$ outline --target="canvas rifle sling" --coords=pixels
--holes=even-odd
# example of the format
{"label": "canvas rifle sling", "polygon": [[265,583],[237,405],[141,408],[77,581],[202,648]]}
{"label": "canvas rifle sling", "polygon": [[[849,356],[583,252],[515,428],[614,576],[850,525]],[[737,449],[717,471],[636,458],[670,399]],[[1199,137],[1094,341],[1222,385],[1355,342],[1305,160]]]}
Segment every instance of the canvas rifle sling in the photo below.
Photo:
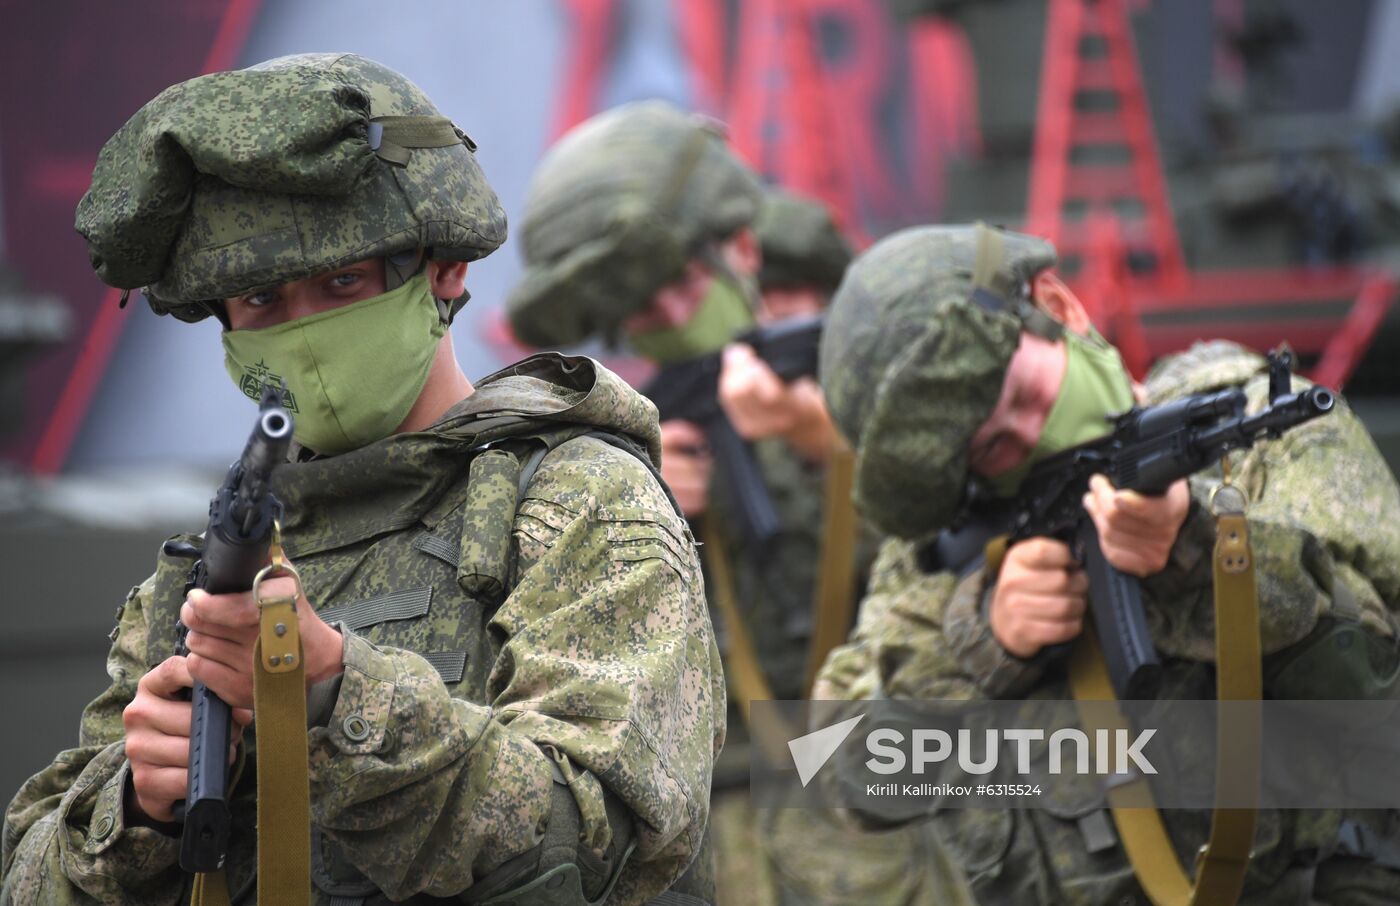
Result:
{"label": "canvas rifle sling", "polygon": [[[1110,787],[1106,797],[1125,850],[1142,888],[1156,906],[1226,906],[1237,902],[1242,891],[1254,834],[1257,808],[1216,808],[1213,813],[1209,839],[1198,855],[1194,884],[1180,865],[1145,776],[1139,775]],[[1262,699],[1262,674],[1255,564],[1247,526],[1244,494],[1229,482],[1227,465],[1225,482],[1211,498],[1218,535],[1214,551],[1214,602],[1218,701],[1258,702]],[[1216,799],[1258,802],[1261,753],[1261,716],[1256,708],[1217,711],[1217,747]],[[1071,685],[1085,731],[1128,729],[1127,723],[1116,706],[1084,704],[1117,701],[1093,627],[1086,624],[1085,632],[1071,654],[1069,669]]]}
{"label": "canvas rifle sling", "polygon": [[[254,654],[254,707],[258,728],[257,787],[257,878],[258,902],[303,906],[310,901],[310,827],[305,666],[295,607],[302,591],[299,576],[285,556],[281,544],[280,525],[275,525],[270,554],[271,562],[254,580],[252,594],[260,612],[260,632]],[[229,901],[223,871],[196,877],[191,906],[225,906]],[[296,587],[291,596],[266,596],[260,587],[266,579],[286,576],[292,578]]]}
{"label": "canvas rifle sling", "polygon": [[855,558],[857,539],[857,522],[852,495],[855,455],[843,441],[838,441],[838,447],[832,453],[827,464],[824,493],[824,518],[820,566],[813,598],[813,631],[810,643],[804,690],[809,697],[817,675],[831,650],[845,642],[852,625],[855,601]]}

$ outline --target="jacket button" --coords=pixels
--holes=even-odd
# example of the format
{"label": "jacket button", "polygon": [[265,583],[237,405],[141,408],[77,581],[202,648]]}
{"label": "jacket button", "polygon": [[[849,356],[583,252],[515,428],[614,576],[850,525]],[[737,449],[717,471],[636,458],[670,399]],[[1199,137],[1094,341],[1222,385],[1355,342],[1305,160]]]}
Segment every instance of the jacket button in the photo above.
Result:
{"label": "jacket button", "polygon": [[357,742],[363,741],[371,735],[371,727],[368,721],[359,714],[352,714],[344,719],[342,727],[345,736],[351,740]]}
{"label": "jacket button", "polygon": [[110,816],[104,816],[97,822],[93,832],[95,839],[101,840],[108,836],[112,830],[115,824],[114,819]]}

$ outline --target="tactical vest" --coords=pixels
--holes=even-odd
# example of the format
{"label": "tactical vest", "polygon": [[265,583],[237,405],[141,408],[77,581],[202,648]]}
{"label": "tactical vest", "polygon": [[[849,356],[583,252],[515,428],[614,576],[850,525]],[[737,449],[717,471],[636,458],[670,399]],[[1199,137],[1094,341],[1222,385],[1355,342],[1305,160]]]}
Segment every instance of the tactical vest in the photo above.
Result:
{"label": "tactical vest", "polygon": [[[492,417],[487,433],[505,436],[465,451],[465,472],[415,524],[403,528],[388,523],[359,542],[308,554],[296,551],[294,538],[288,538],[289,554],[295,559],[307,594],[326,623],[337,621],[376,645],[408,649],[423,656],[438,672],[451,695],[478,703],[485,701],[487,681],[501,645],[488,631],[489,621],[517,583],[512,541],[517,508],[546,455],[567,441],[587,436],[635,456],[656,478],[679,515],[679,507],[644,449],[627,437],[591,427],[522,416]],[[231,903],[251,903],[256,881],[254,768],[248,762],[256,758],[255,730],[250,727],[230,784],[233,822],[226,865]],[[313,825],[311,833],[312,885],[320,900],[340,906],[377,906],[391,902]],[[174,652],[179,608],[185,597],[191,561],[162,552],[158,562],[147,637],[147,668],[153,668]],[[635,835],[619,804],[608,797],[615,841],[604,859],[578,858],[580,871],[603,885],[602,903],[625,865]],[[709,831],[687,873],[651,903],[667,906],[706,906],[714,901]],[[540,873],[578,852],[578,815],[573,805],[572,820],[552,820],[545,835]],[[468,890],[469,901],[505,905],[516,902],[512,889],[498,892],[489,875]],[[520,902],[572,904],[567,885],[533,890]],[[562,775],[556,768],[555,801],[573,801]],[[418,895],[406,902],[416,904],[462,901]],[[201,546],[199,535],[183,534],[171,539]],[[391,591],[367,595],[367,585],[389,586]]]}

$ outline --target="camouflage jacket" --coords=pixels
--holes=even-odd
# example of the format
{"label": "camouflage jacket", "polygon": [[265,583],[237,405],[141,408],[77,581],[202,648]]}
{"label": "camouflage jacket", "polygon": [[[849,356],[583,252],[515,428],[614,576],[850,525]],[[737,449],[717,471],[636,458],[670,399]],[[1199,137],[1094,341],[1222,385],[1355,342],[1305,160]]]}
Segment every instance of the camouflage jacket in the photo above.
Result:
{"label": "camouflage jacket", "polygon": [[[1323,618],[1356,620],[1381,638],[1394,640],[1400,623],[1400,489],[1364,427],[1342,402],[1336,411],[1233,457],[1233,476],[1249,495],[1249,522],[1256,559],[1266,678],[1272,659],[1308,636]],[[854,700],[872,698],[933,699],[1070,697],[1062,665],[1042,659],[1019,660],[1002,649],[989,630],[984,605],[995,581],[978,568],[964,577],[920,570],[913,544],[889,540],[881,550],[852,640],[828,657],[813,697]],[[943,838],[987,901],[1075,903],[1144,902],[1122,855],[1087,854],[1077,821],[1104,806],[1099,792],[1091,789],[1083,801],[1062,802],[1052,809],[995,812],[953,808],[938,815]],[[1167,668],[1169,694],[1184,698],[1213,697],[1214,639],[1212,561],[1215,528],[1206,508],[1209,489],[1219,481],[1219,469],[1192,478],[1192,505],[1165,569],[1142,583],[1151,632]],[[1305,871],[1294,871],[1293,854],[1314,849],[1325,856],[1335,844],[1340,812],[1261,812],[1245,902],[1310,903]],[[1243,385],[1253,412],[1268,399],[1264,359],[1228,343],[1201,344],[1158,365],[1147,383],[1151,403],[1232,385]],[[1209,813],[1165,811],[1180,853],[1190,853],[1206,839]]]}
{"label": "camouflage jacket", "polygon": [[[491,875],[509,861],[513,875],[559,813],[561,792],[572,805],[584,875],[616,862],[615,839],[636,842],[608,903],[639,903],[667,888],[693,861],[706,828],[711,770],[724,732],[723,681],[691,536],[643,459],[585,431],[627,438],[655,463],[659,447],[654,409],[609,372],[591,360],[541,354],[484,380],[476,392],[422,434],[400,435],[338,457],[279,468],[276,491],[286,506],[285,544],[319,613],[346,631],[343,678],[309,737],[315,902],[342,897],[473,897],[526,882],[530,874],[496,886]],[[142,674],[171,653],[188,562],[162,558],[154,575],[128,595],[108,661],[112,684],[83,714],[79,744],[25,784],[4,816],[3,859],[5,903],[177,903],[186,881],[176,862],[178,840],[123,821],[122,795],[127,776],[121,715]],[[231,794],[235,822],[227,869],[232,894],[249,885],[254,866],[254,772],[246,766]],[[556,440],[522,493],[519,461],[551,430]]]}
{"label": "camouflage jacket", "polygon": [[[806,460],[781,439],[769,438],[753,443],[754,455],[777,512],[780,530],[765,557],[758,557],[745,548],[740,532],[732,529],[734,521],[722,471],[717,468],[709,496],[709,517],[720,520],[719,542],[730,564],[736,602],[742,611],[765,676],[778,700],[802,698],[814,620],[814,598],[822,554],[826,487],[824,466]],[[748,784],[747,734],[736,709],[731,709],[728,742],[716,773],[717,786]],[[854,552],[859,588],[863,589],[877,546],[873,530],[862,523]],[[711,613],[722,650],[728,655],[725,626],[712,599]],[[707,593],[713,597],[715,589],[710,557],[701,548],[707,579]]]}
{"label": "camouflage jacket", "polygon": [[[722,471],[717,467],[709,496],[709,517],[720,520],[722,544],[732,569],[735,595],[748,620],[748,628],[775,693],[779,698],[800,698],[807,648],[812,630],[812,602],[821,553],[824,500],[824,468],[807,461],[780,439],[770,438],[752,444],[755,457],[779,518],[780,530],[767,557],[755,557],[735,529]],[[725,630],[714,607],[711,612],[724,650]]]}

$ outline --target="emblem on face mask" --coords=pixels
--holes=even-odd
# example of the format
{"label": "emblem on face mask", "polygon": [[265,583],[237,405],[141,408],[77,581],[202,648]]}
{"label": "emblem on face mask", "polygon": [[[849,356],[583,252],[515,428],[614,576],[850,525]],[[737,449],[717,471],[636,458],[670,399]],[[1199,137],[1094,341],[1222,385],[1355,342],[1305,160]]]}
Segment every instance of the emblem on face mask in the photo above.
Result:
{"label": "emblem on face mask", "polygon": [[[260,400],[264,384],[286,387],[285,381],[282,376],[275,373],[261,360],[256,365],[245,369],[239,383],[240,390],[251,399]],[[288,389],[284,389],[282,394],[283,398],[282,403],[285,408],[294,413],[299,411],[296,403],[294,394]]]}

